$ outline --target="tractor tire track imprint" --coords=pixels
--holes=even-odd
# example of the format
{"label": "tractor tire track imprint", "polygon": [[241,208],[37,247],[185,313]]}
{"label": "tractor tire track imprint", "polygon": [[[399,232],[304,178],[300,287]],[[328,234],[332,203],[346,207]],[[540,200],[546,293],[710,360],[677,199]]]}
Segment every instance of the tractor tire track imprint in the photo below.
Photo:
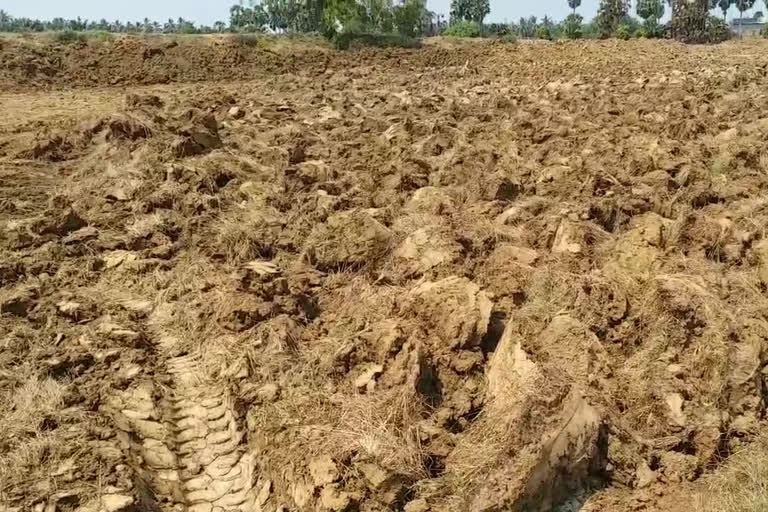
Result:
{"label": "tractor tire track imprint", "polygon": [[[112,404],[117,425],[122,431],[131,457],[137,461],[139,476],[151,485],[157,504],[185,504],[189,512],[249,512],[258,510],[253,490],[254,460],[252,455],[245,452],[241,444],[243,436],[234,413],[232,400],[225,388],[205,380],[197,358],[193,354],[167,358],[166,365],[168,385],[163,387],[153,382],[146,382],[116,397]],[[167,345],[170,340],[166,338],[159,345]]]}

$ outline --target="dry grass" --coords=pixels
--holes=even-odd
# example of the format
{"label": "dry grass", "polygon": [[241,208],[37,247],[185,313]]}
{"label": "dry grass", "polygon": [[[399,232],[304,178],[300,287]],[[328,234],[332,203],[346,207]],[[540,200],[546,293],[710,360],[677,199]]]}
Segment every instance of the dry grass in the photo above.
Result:
{"label": "dry grass", "polygon": [[768,510],[768,436],[763,435],[740,451],[732,455],[724,465],[710,477],[706,479],[706,489],[699,497],[697,510],[705,512],[763,512]]}
{"label": "dry grass", "polygon": [[11,440],[39,434],[41,426],[46,417],[56,414],[63,402],[66,385],[52,379],[39,380],[34,376],[14,391],[10,398],[9,407],[0,419],[0,429],[6,439]]}
{"label": "dry grass", "polygon": [[153,213],[146,215],[138,216],[133,219],[126,228],[126,232],[130,238],[134,240],[151,236],[153,233],[162,231],[166,224],[169,216],[159,213]]}
{"label": "dry grass", "polygon": [[[626,82],[639,106],[682,127],[690,111],[675,120],[680,88],[634,89],[632,80],[655,69],[644,64],[605,86],[589,59],[590,48],[578,48],[580,86],[550,94],[540,85],[562,77],[561,63],[578,56],[568,44],[547,49],[546,66],[531,66],[534,48],[521,48],[523,58],[493,52],[488,63],[475,52],[468,53],[478,71],[505,64],[485,77],[472,72],[449,51],[404,59],[417,85],[406,98],[401,71],[381,73],[378,58],[366,55],[361,67],[330,55],[327,86],[319,95],[313,73],[292,75],[290,87],[280,87],[283,78],[269,76],[247,85],[218,83],[133,89],[160,94],[167,106],[148,140],[96,139],[65,165],[12,164],[4,186],[18,209],[4,214],[21,229],[56,212],[45,208],[48,192],[63,187],[79,212],[100,235],[81,244],[54,241],[20,252],[28,277],[46,271],[38,308],[29,319],[10,318],[25,328],[0,339],[0,391],[0,481],[13,479],[32,506],[49,488],[100,486],[88,458],[119,445],[106,437],[121,428],[95,407],[113,389],[155,378],[158,391],[165,385],[164,357],[184,353],[198,357],[201,373],[233,396],[240,429],[247,430],[247,451],[258,456],[259,477],[273,483],[267,507],[292,506],[291,486],[305,481],[308,459],[329,454],[339,467],[339,490],[359,495],[361,510],[384,508],[377,490],[366,491],[361,462],[370,462],[414,485],[413,497],[445,499],[443,510],[464,510],[478,489],[487,488],[490,500],[525,479],[524,450],[537,451],[558,403],[541,403],[556,379],[572,370],[538,337],[557,314],[571,314],[599,337],[609,363],[597,359],[587,392],[622,437],[622,453],[611,461],[620,476],[630,473],[653,446],[691,446],[697,457],[677,455],[688,464],[707,455],[710,409],[732,411],[723,391],[735,350],[728,332],[746,332],[741,318],[762,321],[766,306],[756,269],[730,267],[731,232],[720,229],[714,220],[742,204],[755,205],[750,231],[761,232],[765,211],[750,200],[761,175],[752,172],[743,190],[728,190],[721,180],[693,173],[691,186],[717,186],[718,202],[688,213],[681,206],[688,198],[685,187],[635,188],[647,167],[708,169],[703,154],[717,154],[715,142],[697,137],[656,141],[645,120],[638,131],[605,131],[617,122],[635,126],[637,105],[613,104],[612,90]],[[461,255],[424,273],[423,282],[458,274],[494,291],[494,313],[519,331],[523,349],[544,368],[549,358],[559,365],[534,392],[511,388],[500,404],[483,398],[483,358],[469,370],[453,372],[465,355],[424,339],[420,318],[408,309],[408,290],[419,284],[392,249],[413,232],[423,228],[432,247]],[[10,114],[0,124],[12,153],[47,128],[78,138],[75,121],[87,113],[105,122],[124,110],[122,94],[64,92],[60,99],[43,93],[7,99]],[[169,148],[177,112],[190,106],[217,114],[225,148],[205,156],[175,160]],[[71,372],[71,383],[43,379],[48,362],[119,346],[118,359],[97,360],[87,373]],[[767,475],[753,462],[736,471],[753,446],[717,473],[753,502]],[[642,225],[644,237],[624,220],[649,209],[677,219],[666,246],[648,235],[659,222]],[[161,253],[162,263],[97,268],[118,241],[141,258]],[[551,254],[547,248],[561,221],[583,245],[581,256]],[[755,112],[724,107],[717,93],[700,120],[715,131],[725,111],[737,120]],[[107,319],[142,334],[135,344],[96,336],[100,320]],[[413,388],[416,378],[421,385],[440,379],[444,410],[430,411]],[[684,395],[687,426],[682,432],[667,420],[666,392]],[[385,367],[375,387],[359,393],[353,380],[374,363]],[[55,314],[58,300],[80,300],[94,319]],[[520,197],[498,202],[496,188],[502,178],[520,180]],[[328,169],[315,172],[292,162],[297,146]],[[689,56],[674,49],[647,45],[651,56],[671,53],[685,74]],[[523,269],[511,246],[536,248],[538,261]],[[77,459],[77,473],[70,482],[50,474],[68,459]],[[261,37],[240,44],[279,47],[291,39]],[[584,175],[578,178],[546,170],[562,161]],[[64,391],[78,391],[85,400],[84,410],[62,398]],[[305,265],[312,248],[327,256],[327,265]],[[222,42],[222,37],[179,37],[185,44]],[[392,234],[376,238],[368,216],[388,227]],[[429,322],[439,326],[453,319],[437,308]],[[382,129],[405,126],[389,143],[382,142]],[[741,164],[726,173],[735,186],[745,170]],[[123,380],[123,369],[142,368],[134,382]],[[226,110],[237,104],[246,115],[232,120]],[[509,207],[516,209],[503,226],[495,220]],[[325,110],[341,113],[341,119],[317,120]],[[104,457],[106,476],[115,474],[113,459]],[[415,202],[416,187],[436,187]],[[714,512],[740,509],[725,500]],[[168,256],[152,249],[174,242]],[[745,102],[756,103],[760,95],[746,90]],[[741,228],[744,214],[735,213],[733,226]],[[609,235],[592,225],[596,223],[616,230]],[[232,322],[239,313],[256,322]],[[265,383],[277,391],[264,397]],[[594,57],[609,57],[604,47]]]}
{"label": "dry grass", "polygon": [[272,46],[273,41],[267,37],[257,34],[236,34],[229,37],[228,39],[232,44],[247,47],[266,49]]}
{"label": "dry grass", "polygon": [[60,458],[59,454],[61,441],[55,434],[42,434],[27,441],[0,457],[0,498],[7,487],[19,484],[28,479],[32,480],[30,473],[46,472],[52,468]]}
{"label": "dry grass", "polygon": [[342,403],[338,422],[328,437],[329,444],[336,459],[347,460],[351,457],[376,463],[383,467],[404,476],[415,479],[425,478],[429,476],[425,463],[425,456],[420,444],[417,425],[421,418],[422,407],[418,398],[413,394],[399,390],[393,393],[351,397]]}
{"label": "dry grass", "polygon": [[239,263],[244,263],[253,259],[269,258],[273,249],[272,245],[275,241],[275,234],[279,232],[282,227],[280,216],[273,213],[259,200],[252,200],[240,205],[217,219],[212,226],[216,248],[225,255],[228,261]]}
{"label": "dry grass", "polygon": [[46,420],[49,419],[56,423],[60,413],[66,385],[51,379],[39,380],[35,377],[31,377],[5,397],[0,396],[1,409],[3,413],[0,417],[0,430],[3,434],[0,444],[0,496],[9,488],[21,485],[35,473],[43,474],[50,471],[59,461],[63,452],[69,451],[73,446],[58,439],[59,430],[46,431]]}
{"label": "dry grass", "polygon": [[491,419],[484,415],[478,419],[467,437],[463,439],[451,456],[447,471],[441,483],[439,494],[445,495],[446,501],[457,504],[464,503],[473,493],[482,480],[484,475],[489,474],[492,468],[500,464],[503,456],[509,453],[509,447],[514,445],[515,425],[505,416],[498,417]]}

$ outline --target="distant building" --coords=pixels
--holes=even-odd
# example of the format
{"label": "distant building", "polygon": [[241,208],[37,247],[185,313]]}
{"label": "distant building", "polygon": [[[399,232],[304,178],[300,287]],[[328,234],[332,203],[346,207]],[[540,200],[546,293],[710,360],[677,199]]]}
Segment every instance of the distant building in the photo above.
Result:
{"label": "distant building", "polygon": [[766,24],[763,20],[763,13],[758,11],[752,17],[737,18],[731,19],[730,26],[735,33],[747,36],[759,35],[761,31]]}

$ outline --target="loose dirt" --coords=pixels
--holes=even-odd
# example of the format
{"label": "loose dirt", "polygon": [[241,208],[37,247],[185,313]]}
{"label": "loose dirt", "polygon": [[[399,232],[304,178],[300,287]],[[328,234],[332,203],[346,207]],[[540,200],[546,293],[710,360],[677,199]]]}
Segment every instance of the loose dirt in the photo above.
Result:
{"label": "loose dirt", "polygon": [[339,53],[316,47],[270,50],[210,37],[195,44],[129,39],[58,47],[25,40],[4,41],[0,49],[0,334],[0,511],[329,511],[690,510],[702,478],[765,430],[768,297],[766,51],[762,41],[693,48],[657,41],[512,44],[430,42],[423,50]]}

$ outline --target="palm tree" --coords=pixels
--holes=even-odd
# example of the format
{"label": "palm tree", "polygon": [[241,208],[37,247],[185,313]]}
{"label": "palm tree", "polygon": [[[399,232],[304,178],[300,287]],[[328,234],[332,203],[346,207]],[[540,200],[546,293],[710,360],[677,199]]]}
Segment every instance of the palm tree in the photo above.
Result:
{"label": "palm tree", "polygon": [[726,22],[727,14],[728,9],[729,9],[733,2],[733,0],[719,0],[717,6],[722,10],[723,16],[723,20],[724,24]]}
{"label": "palm tree", "polygon": [[581,4],[581,0],[568,0],[568,4],[572,9],[574,16],[576,12],[576,10]]}
{"label": "palm tree", "polygon": [[739,33],[741,34],[743,31],[742,23],[743,19],[743,13],[753,7],[755,3],[755,0],[735,0],[734,2],[736,6],[740,13],[739,24]]}

